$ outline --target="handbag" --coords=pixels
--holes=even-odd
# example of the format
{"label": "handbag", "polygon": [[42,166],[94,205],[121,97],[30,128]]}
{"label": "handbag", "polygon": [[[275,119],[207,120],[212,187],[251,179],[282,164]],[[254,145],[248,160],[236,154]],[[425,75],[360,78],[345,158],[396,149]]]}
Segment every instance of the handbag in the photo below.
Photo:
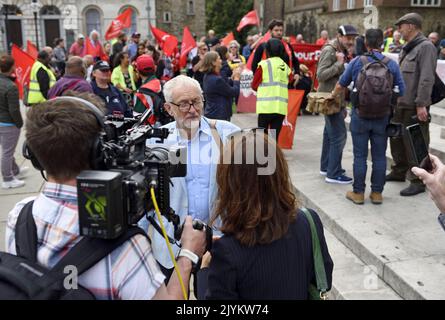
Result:
{"label": "handbag", "polygon": [[305,208],[300,208],[306,217],[310,225],[311,231],[312,243],[312,247],[314,263],[314,267],[316,282],[316,286],[311,283],[308,289],[308,293],[309,300],[328,300],[328,288],[327,279],[324,262],[319,239],[314,220],[309,210]]}
{"label": "handbag", "polygon": [[320,113],[324,115],[331,115],[340,112],[341,108],[340,104],[340,100],[339,96],[334,99],[328,99],[328,97],[331,97],[331,93],[323,92],[313,92],[308,94],[308,102],[307,111],[314,113]]}

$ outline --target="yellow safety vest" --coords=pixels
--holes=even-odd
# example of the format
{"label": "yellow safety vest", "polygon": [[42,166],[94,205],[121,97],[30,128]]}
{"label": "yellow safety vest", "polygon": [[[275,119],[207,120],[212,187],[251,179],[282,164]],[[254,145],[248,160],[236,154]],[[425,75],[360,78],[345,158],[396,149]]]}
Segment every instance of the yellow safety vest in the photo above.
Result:
{"label": "yellow safety vest", "polygon": [[[390,45],[394,43],[394,39],[392,37],[388,37],[390,38],[387,38],[385,43],[384,52],[389,52],[389,49]],[[402,39],[400,39],[400,43],[403,44],[406,42]]]}
{"label": "yellow safety vest", "polygon": [[37,74],[41,67],[47,72],[50,79],[49,87],[51,88],[56,82],[56,78],[52,71],[39,61],[36,61],[31,69],[30,80],[28,98],[28,104],[36,104],[41,103],[47,101],[41,92],[40,87],[37,78]]}
{"label": "yellow safety vest", "polygon": [[262,82],[258,88],[257,95],[256,114],[278,114],[287,115],[288,107],[288,84],[291,71],[288,65],[279,57],[273,57],[262,61],[258,64],[262,69]]}

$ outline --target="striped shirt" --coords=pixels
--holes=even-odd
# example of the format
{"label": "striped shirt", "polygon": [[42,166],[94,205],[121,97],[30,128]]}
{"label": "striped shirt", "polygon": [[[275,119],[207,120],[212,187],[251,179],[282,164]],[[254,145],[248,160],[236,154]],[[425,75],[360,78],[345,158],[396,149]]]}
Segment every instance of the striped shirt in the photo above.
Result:
{"label": "striped shirt", "polygon": [[[104,300],[122,299],[127,300],[147,300],[152,298],[163,283],[165,278],[153,256],[149,241],[143,235],[136,235],[88,270],[79,276],[79,284],[89,290],[97,299]],[[34,199],[33,214],[37,226],[38,246],[37,258],[39,263],[48,268],[52,268],[81,238],[79,231],[77,199],[77,191],[75,187],[52,183],[47,183],[42,193]],[[16,204],[13,210],[9,213],[6,232],[6,242],[8,253],[16,254],[15,243],[15,227],[18,216],[23,206],[35,198],[27,198]]]}

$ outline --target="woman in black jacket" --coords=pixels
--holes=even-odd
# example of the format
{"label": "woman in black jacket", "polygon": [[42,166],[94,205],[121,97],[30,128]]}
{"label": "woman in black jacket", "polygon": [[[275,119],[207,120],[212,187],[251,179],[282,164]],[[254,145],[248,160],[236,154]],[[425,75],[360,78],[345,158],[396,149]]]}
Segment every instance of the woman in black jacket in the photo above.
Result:
{"label": "woman in black jacket", "polygon": [[[286,161],[282,152],[273,140],[259,130],[232,135],[225,148],[221,163],[218,167],[217,174],[218,196],[214,215],[210,223],[221,222],[221,231],[225,235],[214,242],[209,266],[208,255],[203,259],[203,267],[198,274],[198,299],[238,299],[243,300],[274,299],[308,299],[308,290],[310,283],[315,284],[315,278],[310,225],[302,211],[298,209],[299,205],[293,192]],[[310,209],[320,242],[326,273],[328,290],[331,288],[333,265],[324,236],[322,223],[316,213]],[[266,150],[268,162],[264,163],[264,154],[259,150]]]}

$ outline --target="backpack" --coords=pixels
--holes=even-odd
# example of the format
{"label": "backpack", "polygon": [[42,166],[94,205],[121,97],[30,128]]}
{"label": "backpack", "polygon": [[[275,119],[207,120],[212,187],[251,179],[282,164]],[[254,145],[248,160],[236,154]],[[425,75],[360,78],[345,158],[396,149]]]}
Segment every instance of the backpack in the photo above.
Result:
{"label": "backpack", "polygon": [[370,119],[375,119],[382,118],[391,113],[391,104],[393,92],[393,76],[387,66],[391,58],[385,57],[382,61],[371,55],[374,61],[368,62],[368,55],[359,57],[363,65],[363,66],[357,78],[354,90],[351,96],[351,101],[354,106],[358,108],[358,114],[361,118]]}
{"label": "backpack", "polygon": [[129,228],[127,232],[118,238],[113,240],[95,239],[84,237],[50,270],[42,266],[37,262],[37,229],[32,214],[33,200],[24,206],[19,215],[16,226],[15,235],[17,256],[4,252],[0,252],[0,300],[95,300],[94,295],[85,288],[79,285],[77,289],[66,289],[64,283],[69,274],[64,272],[67,266],[76,267],[78,276],[92,267],[101,260],[132,237],[138,234],[148,237],[142,229],[135,227]]}

